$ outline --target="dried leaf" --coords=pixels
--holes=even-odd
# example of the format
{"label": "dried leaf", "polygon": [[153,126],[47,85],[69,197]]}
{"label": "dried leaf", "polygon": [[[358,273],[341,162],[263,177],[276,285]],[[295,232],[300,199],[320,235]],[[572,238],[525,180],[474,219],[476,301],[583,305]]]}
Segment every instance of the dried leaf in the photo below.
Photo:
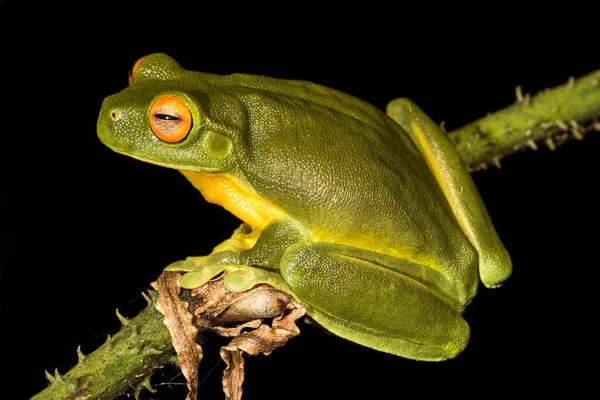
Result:
{"label": "dried leaf", "polygon": [[224,372],[223,380],[222,380],[224,392],[227,400],[241,400],[242,396],[242,386],[244,379],[244,359],[241,351],[235,350],[230,351],[225,349],[225,346],[220,352],[222,358],[227,365],[227,367]]}
{"label": "dried leaf", "polygon": [[241,335],[242,330],[249,328],[254,329],[258,328],[263,322],[262,318],[257,320],[251,321],[235,327],[230,328],[224,327],[218,327],[212,328],[219,336],[226,337],[235,337]]}
{"label": "dried leaf", "polygon": [[274,349],[284,346],[290,338],[297,336],[300,332],[295,323],[300,318],[305,315],[306,311],[302,306],[292,300],[288,305],[288,312],[273,320],[272,327],[265,324],[260,325],[256,330],[243,333],[232,340],[229,345],[223,347],[220,352],[222,358],[227,365],[223,378],[223,389],[228,400],[240,400],[242,395],[242,385],[244,378],[244,363],[242,352],[252,355],[264,354],[269,355]]}
{"label": "dried leaf", "polygon": [[159,298],[155,306],[158,311],[164,315],[163,322],[169,331],[171,335],[173,347],[176,351],[181,370],[187,381],[187,385],[189,390],[186,400],[196,400],[198,388],[198,381],[197,377],[199,364],[202,358],[202,347],[195,342],[199,330],[192,324],[193,316],[188,310],[188,303],[180,299],[179,294],[181,290],[178,283],[181,274],[170,272],[163,272],[156,282],[152,283],[152,287],[157,290],[159,294]]}
{"label": "dried leaf", "polygon": [[[164,272],[152,286],[159,292],[159,299],[156,304],[156,309],[165,316],[164,323],[170,332],[182,371],[188,382],[189,393],[186,400],[195,400],[197,393],[197,380],[198,366],[202,356],[202,349],[196,342],[199,331],[212,332],[224,337],[234,337],[229,345],[221,348],[221,356],[227,365],[223,378],[223,388],[227,399],[240,400],[242,396],[242,386],[244,378],[244,352],[251,355],[270,354],[273,350],[286,344],[288,340],[301,332],[295,324],[298,319],[305,315],[306,311],[302,306],[292,300],[290,296],[267,285],[261,285],[242,293],[233,293],[225,289],[222,277],[209,282],[198,288],[181,293],[178,281],[181,275],[174,272]],[[271,327],[263,322],[272,319]]]}
{"label": "dried leaf", "polygon": [[244,323],[265,318],[272,318],[283,313],[288,305],[290,296],[267,285],[259,285],[245,292],[237,293],[229,292],[225,287],[222,279],[216,279],[190,292],[190,308],[194,314],[200,327],[205,327],[209,329],[220,326],[229,326],[236,323]]}
{"label": "dried leaf", "polygon": [[283,314],[279,317],[275,319],[272,324],[274,328],[279,329],[283,329],[295,333],[292,337],[298,335],[300,331],[295,322],[306,314],[306,310],[304,307],[293,301],[290,301],[287,308],[291,310],[288,314]]}

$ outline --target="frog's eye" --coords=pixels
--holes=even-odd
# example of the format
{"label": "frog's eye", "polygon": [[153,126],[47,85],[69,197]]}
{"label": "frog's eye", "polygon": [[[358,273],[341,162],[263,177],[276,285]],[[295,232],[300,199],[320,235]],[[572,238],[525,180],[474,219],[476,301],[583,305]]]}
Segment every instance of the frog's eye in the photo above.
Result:
{"label": "frog's eye", "polygon": [[163,96],[154,101],[150,109],[150,125],[153,132],[157,137],[163,141],[170,143],[176,143],[186,138],[192,127],[192,116],[190,110],[184,101],[174,96]]}
{"label": "frog's eye", "polygon": [[135,62],[132,68],[129,72],[128,77],[128,81],[129,85],[131,85],[137,71],[138,70],[141,63],[145,57],[141,57]]}

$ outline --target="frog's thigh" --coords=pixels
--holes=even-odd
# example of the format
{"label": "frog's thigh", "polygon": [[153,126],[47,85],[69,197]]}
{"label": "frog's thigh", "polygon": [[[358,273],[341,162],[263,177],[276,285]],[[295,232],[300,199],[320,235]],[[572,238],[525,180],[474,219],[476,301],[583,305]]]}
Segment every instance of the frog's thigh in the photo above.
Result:
{"label": "frog's thigh", "polygon": [[425,286],[407,276],[366,259],[349,256],[345,246],[323,243],[297,244],[290,247],[282,259],[281,274],[297,296],[309,309],[311,317],[327,329],[337,335],[371,348],[412,359],[436,361],[454,357],[466,346],[469,336],[469,327],[457,309]]}
{"label": "frog's thigh", "polygon": [[498,236],[476,187],[454,146],[446,134],[411,100],[403,98],[398,98],[389,103],[387,107],[387,114],[395,120],[411,137],[421,152],[429,167],[443,191],[463,231],[478,252],[480,258],[479,262],[480,276],[483,283],[488,287],[494,287],[499,285],[511,274],[512,266],[510,258]]}

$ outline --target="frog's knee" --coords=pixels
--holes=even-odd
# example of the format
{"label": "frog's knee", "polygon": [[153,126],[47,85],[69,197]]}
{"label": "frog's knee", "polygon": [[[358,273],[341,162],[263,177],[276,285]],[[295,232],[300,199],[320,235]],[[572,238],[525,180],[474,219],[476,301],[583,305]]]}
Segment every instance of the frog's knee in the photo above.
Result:
{"label": "frog's knee", "polygon": [[296,244],[289,247],[284,253],[281,259],[280,266],[280,273],[284,280],[293,287],[292,284],[300,279],[302,272],[300,271],[302,263],[299,262],[305,247],[297,244]]}
{"label": "frog's knee", "polygon": [[386,110],[387,113],[390,114],[390,112],[397,111],[402,111],[406,110],[410,111],[411,108],[415,106],[415,104],[411,99],[407,98],[396,98],[388,103]]}
{"label": "frog's knee", "polygon": [[319,273],[319,271],[326,271],[328,262],[323,252],[322,246],[318,244],[306,245],[308,244],[299,243],[288,247],[281,260],[280,271],[282,276],[291,287],[302,285],[306,282],[307,276],[315,277],[315,273]]}
{"label": "frog's knee", "polygon": [[415,103],[411,100],[407,98],[397,98],[388,103],[386,110],[386,114],[390,117],[407,132],[411,132],[411,127],[410,122],[414,119],[415,115],[415,110],[418,108]]}

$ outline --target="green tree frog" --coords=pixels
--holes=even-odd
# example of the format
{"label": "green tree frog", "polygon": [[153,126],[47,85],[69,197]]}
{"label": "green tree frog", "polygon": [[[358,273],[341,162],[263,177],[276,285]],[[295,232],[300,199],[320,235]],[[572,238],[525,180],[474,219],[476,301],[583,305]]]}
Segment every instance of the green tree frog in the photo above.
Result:
{"label": "green tree frog", "polygon": [[225,271],[225,285],[230,291],[243,292],[258,284],[267,283],[293,296],[320,325],[337,335],[373,349],[417,360],[438,361],[454,357],[464,349],[469,338],[469,327],[461,313],[476,294],[480,279],[486,287],[498,287],[511,273],[511,261],[494,228],[477,189],[449,139],[411,100],[393,99],[386,112],[343,92],[308,82],[239,74],[223,76],[185,70],[166,54],[152,54],[137,61],[130,75],[130,86],[104,100],[98,122],[99,139],[114,150],[137,159],[179,170],[201,193],[207,201],[221,205],[245,222],[230,239],[217,246],[212,254],[172,263],[167,269],[184,272],[179,284],[185,288],[196,288]]}

